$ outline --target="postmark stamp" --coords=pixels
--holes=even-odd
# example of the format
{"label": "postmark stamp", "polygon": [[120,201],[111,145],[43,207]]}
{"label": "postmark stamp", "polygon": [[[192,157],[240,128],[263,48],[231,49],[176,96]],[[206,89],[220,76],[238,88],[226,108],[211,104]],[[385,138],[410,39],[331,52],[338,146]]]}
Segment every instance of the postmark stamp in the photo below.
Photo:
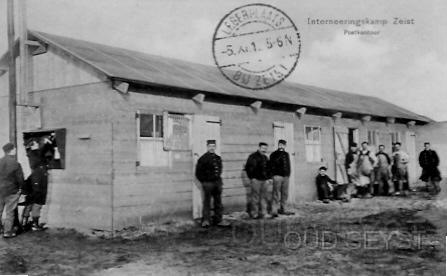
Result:
{"label": "postmark stamp", "polygon": [[266,4],[248,4],[235,9],[224,16],[217,26],[213,38],[212,49],[215,62],[220,71],[228,80],[241,87],[254,90],[265,89],[280,83],[292,73],[298,62],[301,49],[301,39],[297,27],[285,13],[277,8]]}

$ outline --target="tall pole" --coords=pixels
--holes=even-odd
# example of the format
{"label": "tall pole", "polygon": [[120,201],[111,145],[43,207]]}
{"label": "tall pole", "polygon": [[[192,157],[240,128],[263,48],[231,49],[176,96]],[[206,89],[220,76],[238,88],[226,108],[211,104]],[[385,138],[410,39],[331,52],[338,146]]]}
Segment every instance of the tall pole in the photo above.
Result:
{"label": "tall pole", "polygon": [[27,102],[27,97],[29,89],[28,73],[28,51],[26,43],[28,39],[27,31],[26,10],[26,0],[18,0],[17,14],[18,24],[19,49],[19,65],[18,100],[19,104]]}
{"label": "tall pole", "polygon": [[8,73],[9,77],[9,134],[10,142],[17,146],[17,121],[16,106],[17,102],[16,87],[16,69],[15,58],[16,56],[14,44],[15,44],[15,38],[14,15],[14,0],[8,0],[7,5],[7,35],[8,33],[9,71]]}

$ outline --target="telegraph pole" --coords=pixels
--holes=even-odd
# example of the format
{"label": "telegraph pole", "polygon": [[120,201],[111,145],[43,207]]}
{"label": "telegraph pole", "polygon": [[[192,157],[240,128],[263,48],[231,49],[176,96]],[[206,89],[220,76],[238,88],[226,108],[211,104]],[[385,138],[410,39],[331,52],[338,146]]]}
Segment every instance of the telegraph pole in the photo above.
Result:
{"label": "telegraph pole", "polygon": [[8,42],[9,64],[9,70],[8,74],[9,78],[9,138],[11,143],[13,143],[17,148],[17,119],[16,106],[17,108],[16,70],[15,57],[16,59],[15,42],[15,38],[14,15],[14,0],[8,0],[7,5],[7,26]]}

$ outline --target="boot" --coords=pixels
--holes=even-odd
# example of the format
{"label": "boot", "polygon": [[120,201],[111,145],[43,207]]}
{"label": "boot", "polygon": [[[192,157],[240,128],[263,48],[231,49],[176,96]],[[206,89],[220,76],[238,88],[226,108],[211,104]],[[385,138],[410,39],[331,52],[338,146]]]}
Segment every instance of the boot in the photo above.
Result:
{"label": "boot", "polygon": [[33,231],[40,231],[44,229],[39,225],[39,217],[33,217],[32,228]]}

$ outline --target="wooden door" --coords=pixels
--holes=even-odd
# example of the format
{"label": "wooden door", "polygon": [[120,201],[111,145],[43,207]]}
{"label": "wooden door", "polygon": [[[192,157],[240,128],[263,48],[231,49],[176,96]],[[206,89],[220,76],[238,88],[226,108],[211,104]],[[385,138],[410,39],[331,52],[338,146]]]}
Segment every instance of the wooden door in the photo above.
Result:
{"label": "wooden door", "polygon": [[[193,149],[193,154],[194,174],[197,161],[207,150],[206,141],[209,140],[216,140],[216,153],[220,155],[221,149],[221,140],[220,131],[221,123],[220,118],[214,116],[202,115],[194,115],[193,118],[192,137],[193,143],[192,147]],[[200,182],[194,177],[193,185],[192,189],[193,211],[193,219],[202,218],[203,200],[203,193]]]}
{"label": "wooden door", "polygon": [[295,168],[294,135],[293,123],[281,122],[273,122],[274,142],[274,150],[276,150],[279,140],[282,139],[287,141],[287,145],[286,150],[289,154],[290,158],[291,170],[291,174],[289,180],[289,195],[288,202],[295,202],[296,192],[295,174],[294,173]]}
{"label": "wooden door", "polygon": [[409,178],[410,183],[414,183],[418,180],[417,179],[418,157],[416,151],[416,136],[414,132],[408,131],[406,133],[406,150],[409,156],[408,170]]}
{"label": "wooden door", "polygon": [[345,159],[346,155],[350,149],[349,148],[349,129],[345,127],[338,126],[334,126],[334,143],[335,149],[334,147],[335,157],[335,177],[337,182],[342,183],[348,183],[348,179],[345,168]]}

